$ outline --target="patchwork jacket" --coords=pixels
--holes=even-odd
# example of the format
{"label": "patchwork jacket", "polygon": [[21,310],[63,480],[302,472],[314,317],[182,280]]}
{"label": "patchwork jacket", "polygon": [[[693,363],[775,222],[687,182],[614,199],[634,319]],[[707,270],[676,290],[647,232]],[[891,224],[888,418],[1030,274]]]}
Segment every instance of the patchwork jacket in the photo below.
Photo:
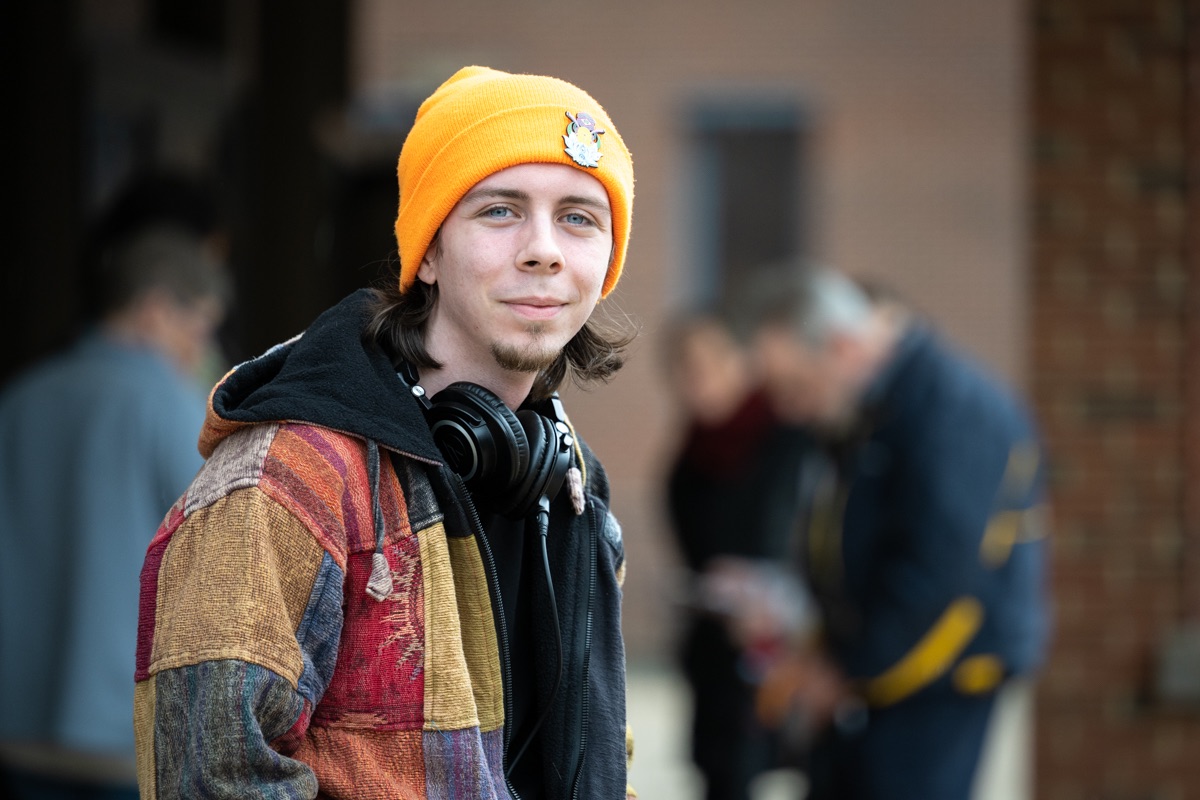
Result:
{"label": "patchwork jacket", "polygon": [[[360,291],[326,313],[304,334],[233,370],[214,390],[200,447],[208,462],[167,516],[148,550],[142,574],[135,707],[139,781],[142,798],[209,797],[506,798],[514,794],[502,770],[508,745],[509,655],[493,560],[471,500],[458,477],[444,465],[415,400],[403,390],[385,353],[362,341],[366,297]],[[563,638],[564,674],[543,728],[544,783],[549,797],[624,798],[626,790],[624,650],[620,633],[620,582],[625,564],[620,529],[609,511],[607,479],[595,457],[580,443],[575,456],[587,489],[581,514],[563,491],[552,506],[549,550]],[[538,706],[546,704],[557,656],[548,617],[534,612]]]}

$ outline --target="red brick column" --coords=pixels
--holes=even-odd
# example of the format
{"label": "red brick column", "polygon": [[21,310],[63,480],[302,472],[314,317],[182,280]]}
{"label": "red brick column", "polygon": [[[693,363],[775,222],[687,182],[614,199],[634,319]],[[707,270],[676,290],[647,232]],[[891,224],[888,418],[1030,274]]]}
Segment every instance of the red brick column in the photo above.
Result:
{"label": "red brick column", "polygon": [[1189,191],[1187,197],[1188,236],[1185,244],[1187,265],[1190,279],[1185,320],[1185,341],[1184,388],[1187,413],[1184,442],[1185,473],[1186,477],[1184,519],[1192,556],[1189,572],[1189,611],[1192,619],[1200,619],[1200,552],[1200,0],[1187,0],[1185,87],[1186,106],[1185,119],[1187,150],[1186,168]]}
{"label": "red brick column", "polygon": [[1056,637],[1037,703],[1037,797],[1051,800],[1200,797],[1200,714],[1158,701],[1154,678],[1161,649],[1182,624],[1200,618],[1200,345],[1196,317],[1200,315],[1196,191],[1188,188],[1189,169],[1195,175],[1197,88],[1187,75],[1196,68],[1196,0],[1034,0],[1031,43],[1031,126],[1033,137],[1032,390],[1046,437],[1051,471]]}

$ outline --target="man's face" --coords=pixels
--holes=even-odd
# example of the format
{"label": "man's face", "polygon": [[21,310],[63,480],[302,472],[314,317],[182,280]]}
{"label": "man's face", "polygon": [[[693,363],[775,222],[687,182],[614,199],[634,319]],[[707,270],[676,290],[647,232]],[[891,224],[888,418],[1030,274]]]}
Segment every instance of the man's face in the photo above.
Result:
{"label": "man's face", "polygon": [[426,337],[434,358],[468,372],[476,365],[486,373],[498,364],[506,370],[532,373],[549,365],[587,320],[598,300],[612,251],[612,218],[607,192],[597,179],[575,168],[558,164],[522,164],[496,172],[476,184],[451,210],[418,270],[418,279],[438,286],[438,301]]}
{"label": "man's face", "polygon": [[181,372],[196,376],[205,359],[216,346],[215,334],[224,316],[223,303],[215,297],[207,296],[188,301],[180,301],[164,290],[151,289],[138,302],[138,322],[140,335],[170,359]]}
{"label": "man's face", "polygon": [[856,386],[852,342],[837,337],[821,346],[809,346],[784,327],[772,326],[764,329],[757,335],[754,349],[764,385],[777,414],[789,422],[825,428],[840,426],[852,415]]}

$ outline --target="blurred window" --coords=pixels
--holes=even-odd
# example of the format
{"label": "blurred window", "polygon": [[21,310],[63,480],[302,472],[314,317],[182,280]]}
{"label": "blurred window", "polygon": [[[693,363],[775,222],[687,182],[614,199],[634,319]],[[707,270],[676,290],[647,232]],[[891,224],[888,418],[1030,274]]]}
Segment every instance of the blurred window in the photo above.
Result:
{"label": "blurred window", "polygon": [[684,231],[690,243],[689,262],[696,271],[684,281],[696,295],[690,299],[695,305],[708,305],[726,296],[728,290],[754,271],[789,262],[806,251],[807,243],[804,180],[806,130],[805,117],[795,103],[760,103],[734,102],[703,104],[692,113],[691,139],[694,157],[688,194],[689,227]]}

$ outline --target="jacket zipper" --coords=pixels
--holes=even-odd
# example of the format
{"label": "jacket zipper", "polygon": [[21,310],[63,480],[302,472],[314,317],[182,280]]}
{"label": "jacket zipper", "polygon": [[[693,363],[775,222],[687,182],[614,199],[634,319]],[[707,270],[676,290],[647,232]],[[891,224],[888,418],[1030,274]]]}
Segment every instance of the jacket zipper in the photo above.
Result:
{"label": "jacket zipper", "polygon": [[589,504],[589,517],[591,521],[589,548],[590,562],[588,566],[589,580],[582,674],[582,685],[581,729],[578,762],[572,785],[571,798],[575,800],[579,797],[580,782],[584,767],[590,726],[589,714],[590,710],[589,674],[593,629],[593,608],[596,580],[596,554],[599,528],[594,504]]}
{"label": "jacket zipper", "polygon": [[[501,769],[503,774],[508,754],[511,736],[511,665],[510,647],[503,606],[493,554],[487,541],[477,509],[460,476],[453,473],[455,493],[468,512],[474,527],[473,533],[482,553],[490,588],[495,600],[496,627],[499,632],[501,665],[503,689],[503,701],[505,717]],[[504,784],[512,800],[520,800],[520,797],[506,775]]]}

